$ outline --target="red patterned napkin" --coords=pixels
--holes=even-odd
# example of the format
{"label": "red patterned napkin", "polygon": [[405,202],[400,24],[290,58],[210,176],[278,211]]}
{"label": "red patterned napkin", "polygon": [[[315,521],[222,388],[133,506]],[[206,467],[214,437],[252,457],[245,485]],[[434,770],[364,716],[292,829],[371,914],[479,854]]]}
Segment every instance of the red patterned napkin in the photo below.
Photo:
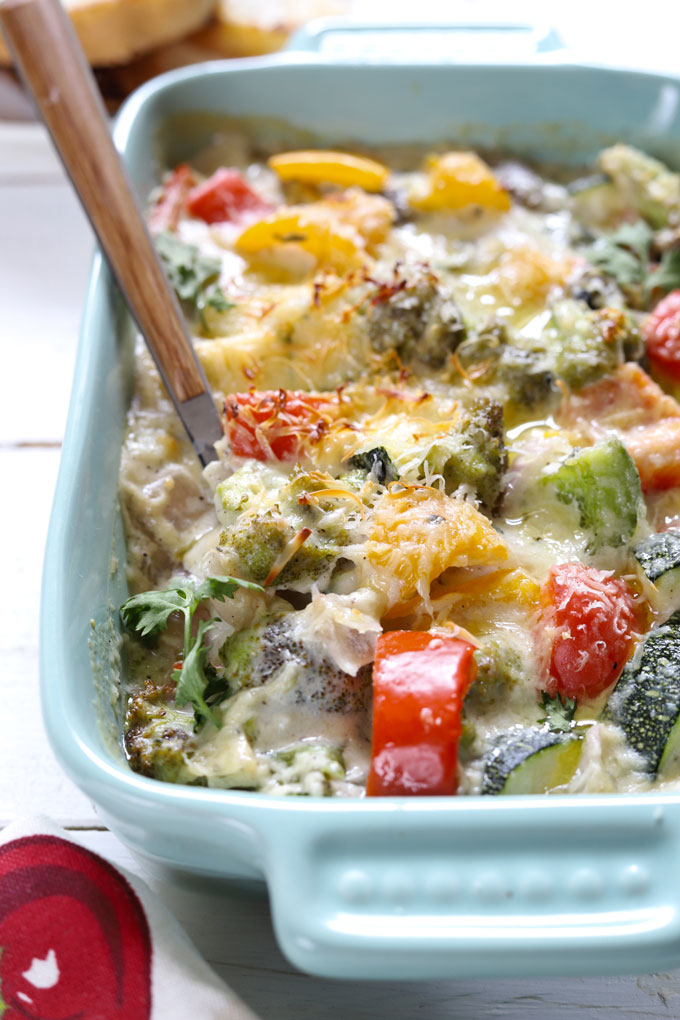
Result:
{"label": "red patterned napkin", "polygon": [[0,1019],[5,1020],[194,1020],[257,1020],[256,1016],[223,984],[196,951],[172,915],[146,885],[75,842],[45,819],[14,823],[0,832]]}

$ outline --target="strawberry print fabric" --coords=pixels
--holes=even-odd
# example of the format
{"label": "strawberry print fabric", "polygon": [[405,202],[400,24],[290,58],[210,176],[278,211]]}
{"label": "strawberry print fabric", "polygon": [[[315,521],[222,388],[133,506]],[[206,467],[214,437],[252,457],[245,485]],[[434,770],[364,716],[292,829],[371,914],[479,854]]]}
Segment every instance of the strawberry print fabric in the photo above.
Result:
{"label": "strawberry print fabric", "polygon": [[162,903],[138,880],[121,872],[103,858],[71,840],[43,820],[11,825],[0,833],[0,1020],[169,1020],[192,1017],[204,1020],[258,1020],[253,1013],[233,995],[204,962]]}

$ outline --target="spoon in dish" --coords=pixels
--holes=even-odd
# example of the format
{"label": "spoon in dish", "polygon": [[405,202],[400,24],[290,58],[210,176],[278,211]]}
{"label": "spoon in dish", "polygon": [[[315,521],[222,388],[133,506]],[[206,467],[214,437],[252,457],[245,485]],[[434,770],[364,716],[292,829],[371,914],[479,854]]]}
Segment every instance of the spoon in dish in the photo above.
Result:
{"label": "spoon in dish", "polygon": [[191,342],[176,298],[168,283],[110,133],[103,103],[71,23],[58,0],[0,0],[0,21],[17,66],[43,120],[83,206],[127,304],[151,352],[170,397],[203,466],[216,458],[214,444],[223,434],[219,415]]}

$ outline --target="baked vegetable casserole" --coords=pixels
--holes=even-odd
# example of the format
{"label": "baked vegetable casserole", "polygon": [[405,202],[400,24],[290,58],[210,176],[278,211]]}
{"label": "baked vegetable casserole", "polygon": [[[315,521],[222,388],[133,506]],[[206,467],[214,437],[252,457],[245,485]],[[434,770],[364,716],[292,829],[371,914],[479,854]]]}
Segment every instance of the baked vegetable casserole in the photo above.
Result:
{"label": "baked vegetable casserole", "polygon": [[677,788],[680,777],[680,407],[672,393],[680,381],[680,177],[654,158],[621,143],[601,152],[596,168],[579,177],[467,151],[360,153],[309,150],[259,157],[236,127],[212,150],[169,172],[150,200],[149,223],[169,278],[193,329],[196,349],[224,419],[217,460],[202,471],[141,343],[120,473],[131,595],[121,608],[130,680],[126,694],[124,744],[132,769],[160,780],[299,796],[451,795],[622,791]]}

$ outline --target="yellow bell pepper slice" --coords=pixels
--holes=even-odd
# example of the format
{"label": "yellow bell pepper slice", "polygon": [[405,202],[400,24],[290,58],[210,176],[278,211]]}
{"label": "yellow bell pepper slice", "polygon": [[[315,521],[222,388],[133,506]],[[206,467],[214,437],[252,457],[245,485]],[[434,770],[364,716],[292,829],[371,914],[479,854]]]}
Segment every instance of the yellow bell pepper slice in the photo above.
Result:
{"label": "yellow bell pepper slice", "polygon": [[342,271],[357,262],[359,247],[352,237],[339,232],[331,223],[309,218],[303,214],[283,210],[249,226],[240,236],[235,243],[236,252],[250,259],[265,251],[275,249],[284,250],[288,246],[298,247],[314,256],[320,265],[327,265]]}
{"label": "yellow bell pepper slice", "polygon": [[473,152],[451,152],[438,156],[430,156],[426,164],[427,176],[422,188],[415,187],[409,199],[412,206],[423,211],[452,211],[472,205],[499,211],[507,211],[511,205],[510,197],[499,183],[486,163]]}
{"label": "yellow bell pepper slice", "polygon": [[306,151],[302,150],[279,154],[269,159],[269,166],[285,181],[293,180],[313,184],[330,184],[345,188],[352,187],[359,187],[368,192],[378,192],[382,190],[389,175],[387,167],[372,159],[334,151]]}
{"label": "yellow bell pepper slice", "polygon": [[379,569],[374,571],[369,582],[372,587],[398,594],[391,602],[402,602],[416,594],[429,592],[431,583],[450,567],[497,566],[508,559],[509,553],[504,541],[487,520],[471,503],[445,495],[440,490],[423,486],[410,486],[403,490],[391,490],[384,494],[375,510],[367,551],[370,564]]}

